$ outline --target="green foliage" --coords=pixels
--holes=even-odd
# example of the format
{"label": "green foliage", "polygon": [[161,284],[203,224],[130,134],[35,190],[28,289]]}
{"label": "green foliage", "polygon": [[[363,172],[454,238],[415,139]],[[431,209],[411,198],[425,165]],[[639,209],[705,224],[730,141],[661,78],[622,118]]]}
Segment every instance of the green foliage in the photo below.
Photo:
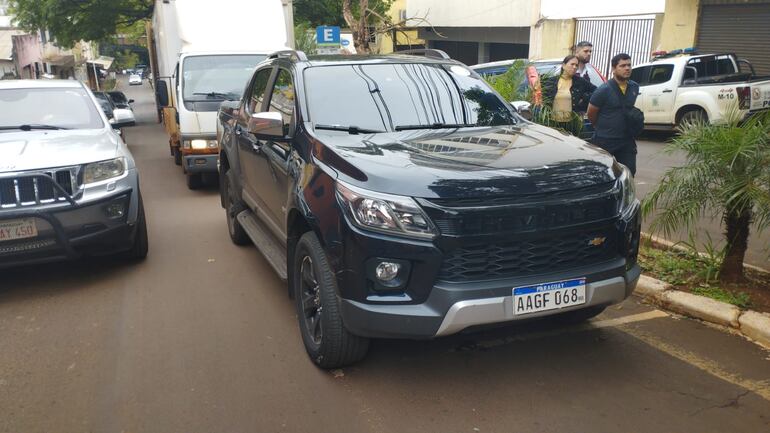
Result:
{"label": "green foliage", "polygon": [[[325,25],[347,27],[342,12],[342,0],[294,0],[294,18],[296,23],[303,23],[313,29],[317,26]],[[385,16],[390,8],[393,0],[369,0],[368,9],[372,10],[381,16]],[[353,0],[351,5],[355,16],[360,16],[360,10],[359,1]],[[368,18],[369,23],[373,24],[379,21],[375,14],[371,14]]]}
{"label": "green foliage", "polygon": [[691,289],[692,293],[699,295],[708,297],[713,299],[731,304],[743,309],[748,309],[751,305],[751,300],[750,295],[744,292],[738,292],[736,293],[730,292],[718,287],[711,286],[705,285],[707,286],[699,286]]}
{"label": "green foliage", "polygon": [[295,48],[306,53],[307,55],[315,54],[317,50],[317,44],[315,40],[314,29],[312,29],[308,23],[302,22],[296,24],[294,29],[295,39]]}
{"label": "green foliage", "polygon": [[[668,170],[659,184],[642,202],[642,215],[649,216],[656,210],[660,211],[651,223],[651,230],[669,236],[681,228],[686,228],[691,232],[697,229],[697,220],[706,215],[721,217],[725,224],[744,224],[747,233],[752,219],[739,223],[731,216],[747,213],[752,216],[756,229],[760,231],[765,230],[770,222],[770,141],[770,112],[758,113],[741,123],[736,107],[727,116],[728,120],[725,124],[713,125],[695,122],[683,125],[678,136],[666,147],[669,152],[681,151],[687,155],[686,165]],[[745,253],[745,247],[739,240],[726,238],[725,251],[737,251]],[[720,279],[732,278],[722,272]]]}
{"label": "green foliage", "polygon": [[139,55],[134,52],[130,50],[124,50],[121,52],[116,53],[115,59],[113,63],[113,68],[117,70],[132,68],[140,61]]}
{"label": "green foliage", "polygon": [[59,45],[68,47],[73,46],[78,40],[97,41],[103,41],[115,35],[119,28],[132,25],[137,22],[151,17],[154,5],[154,0],[10,0],[11,11],[15,16],[17,24],[22,28],[32,32],[42,29],[47,29],[54,35]]}
{"label": "green foliage", "polygon": [[707,283],[716,282],[719,276],[720,268],[726,253],[726,246],[719,248],[715,245],[708,231],[706,234],[707,240],[703,246],[704,252],[700,253],[693,234],[690,234],[688,242],[680,242],[679,244],[687,248],[693,260],[697,261],[700,265],[697,273],[698,277]]}

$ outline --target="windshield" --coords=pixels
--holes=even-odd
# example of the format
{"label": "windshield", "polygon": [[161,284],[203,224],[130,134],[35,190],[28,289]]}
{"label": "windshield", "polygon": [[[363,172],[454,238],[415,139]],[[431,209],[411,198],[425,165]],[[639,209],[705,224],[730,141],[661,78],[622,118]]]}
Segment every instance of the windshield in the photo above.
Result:
{"label": "windshield", "polygon": [[70,129],[95,129],[104,127],[103,122],[91,98],[84,89],[76,88],[22,88],[20,89],[6,89],[0,90],[0,128],[33,124],[48,125]]}
{"label": "windshield", "polygon": [[258,63],[267,57],[263,55],[213,55],[211,56],[196,56],[188,57],[184,60],[182,88],[184,100],[190,102],[212,100],[212,99],[221,100],[227,99],[236,100],[240,98],[246,83]]}
{"label": "windshield", "polygon": [[126,96],[121,92],[109,92],[109,95],[113,101],[113,102],[120,103],[126,103],[128,102]]}
{"label": "windshield", "polygon": [[465,125],[479,126],[508,125],[516,123],[516,118],[510,108],[484,81],[472,76],[467,67],[455,65],[420,64],[380,64],[376,65],[346,65],[310,68],[305,71],[305,86],[313,91],[307,92],[310,120],[317,125],[330,125],[351,126],[372,131],[385,130],[412,129],[416,126]]}

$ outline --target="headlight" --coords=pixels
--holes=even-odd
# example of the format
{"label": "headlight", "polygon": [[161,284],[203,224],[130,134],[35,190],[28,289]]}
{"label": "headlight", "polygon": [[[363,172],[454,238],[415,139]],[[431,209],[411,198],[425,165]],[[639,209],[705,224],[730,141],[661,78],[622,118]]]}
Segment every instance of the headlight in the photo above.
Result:
{"label": "headlight", "polygon": [[217,141],[215,140],[193,139],[195,140],[185,141],[184,144],[184,148],[190,148],[198,150],[209,148],[217,148]]}
{"label": "headlight", "polygon": [[338,182],[336,184],[337,194],[344,207],[347,214],[357,226],[366,229],[399,235],[430,239],[436,235],[436,231],[428,218],[412,198],[368,191]]}
{"label": "headlight", "polygon": [[618,211],[620,215],[624,215],[632,209],[636,200],[634,179],[629,169],[623,165],[621,165],[622,171],[618,179],[618,184],[620,191],[621,198]]}
{"label": "headlight", "polygon": [[110,160],[88,164],[85,166],[83,179],[85,184],[93,183],[120,176],[125,172],[125,161],[123,157]]}

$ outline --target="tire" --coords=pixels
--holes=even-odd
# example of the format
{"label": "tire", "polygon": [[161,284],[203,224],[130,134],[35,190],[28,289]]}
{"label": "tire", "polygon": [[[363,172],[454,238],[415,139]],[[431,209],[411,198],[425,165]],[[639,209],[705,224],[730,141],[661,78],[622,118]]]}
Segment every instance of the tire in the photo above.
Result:
{"label": "tire", "polygon": [[341,315],[337,293],[336,280],[329,266],[324,252],[314,232],[307,232],[299,240],[296,246],[290,278],[290,282],[295,291],[295,298],[300,330],[305,348],[311,360],[318,366],[325,369],[339,368],[359,361],[365,357],[369,344],[369,339],[351,334],[345,327]]}
{"label": "tire", "polygon": [[564,324],[578,324],[586,321],[602,313],[606,308],[606,306],[591,306],[593,307],[582,308],[584,309],[575,310],[564,313],[557,316],[558,321]]}
{"label": "tire", "polygon": [[686,124],[691,123],[708,123],[708,117],[705,111],[701,109],[694,109],[684,113],[680,118],[678,126],[681,127]]}
{"label": "tire", "polygon": [[196,174],[186,173],[186,181],[188,189],[195,190],[199,189],[203,186],[203,182],[201,174],[199,173]]}
{"label": "tire", "polygon": [[220,185],[221,191],[220,193],[224,202],[228,231],[231,241],[235,244],[240,246],[249,245],[252,241],[238,221],[236,217],[240,212],[247,209],[246,205],[241,200],[231,186],[234,185],[233,178],[234,176],[232,171],[229,169],[221,176]]}
{"label": "tire", "polygon": [[138,193],[138,211],[135,235],[131,249],[125,252],[123,255],[127,260],[140,261],[145,259],[148,253],[148,238],[146,220],[141,193]]}
{"label": "tire", "polygon": [[180,166],[182,165],[182,155],[180,150],[178,147],[174,147],[172,151],[175,165]]}

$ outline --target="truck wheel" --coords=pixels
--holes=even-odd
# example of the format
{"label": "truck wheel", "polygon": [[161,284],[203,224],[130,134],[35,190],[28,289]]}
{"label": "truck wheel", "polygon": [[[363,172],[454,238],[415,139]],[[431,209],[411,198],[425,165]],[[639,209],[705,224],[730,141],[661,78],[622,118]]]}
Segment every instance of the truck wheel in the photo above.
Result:
{"label": "truck wheel", "polygon": [[177,166],[181,166],[182,164],[182,157],[180,149],[178,147],[174,147],[172,151],[174,160],[174,162]]}
{"label": "truck wheel", "polygon": [[681,117],[678,126],[681,127],[686,124],[700,123],[704,124],[708,123],[708,117],[705,111],[701,109],[694,109],[684,113]]}
{"label": "truck wheel", "polygon": [[202,177],[200,173],[194,174],[186,173],[186,178],[187,186],[190,190],[194,190],[198,189],[202,187],[203,183]]}
{"label": "truck wheel", "polygon": [[228,230],[232,242],[237,245],[247,245],[252,242],[249,237],[238,221],[236,217],[239,213],[246,209],[246,205],[237,196],[236,192],[232,187],[234,184],[232,177],[234,176],[232,170],[228,169],[222,176],[220,183],[221,187],[221,194],[225,202],[225,208]]}
{"label": "truck wheel", "polygon": [[126,259],[140,261],[146,258],[148,251],[148,240],[146,220],[141,193],[138,193],[138,211],[134,241],[131,249],[125,252],[124,256]]}
{"label": "truck wheel", "polygon": [[336,280],[330,269],[324,252],[314,232],[307,232],[301,237],[296,246],[290,281],[295,291],[296,306],[302,339],[307,352],[312,361],[318,366],[325,369],[337,368],[354,363],[364,358],[369,347],[369,339],[351,334],[343,324],[337,295]]}

